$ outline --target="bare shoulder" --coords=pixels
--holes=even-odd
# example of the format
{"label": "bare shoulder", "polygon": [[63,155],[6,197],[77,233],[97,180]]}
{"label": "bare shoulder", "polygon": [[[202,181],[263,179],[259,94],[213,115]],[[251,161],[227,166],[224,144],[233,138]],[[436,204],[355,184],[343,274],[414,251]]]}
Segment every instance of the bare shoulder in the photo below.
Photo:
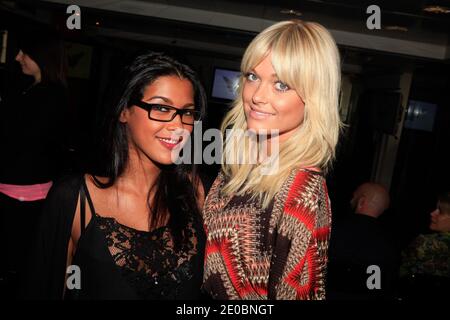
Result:
{"label": "bare shoulder", "polygon": [[[73,247],[76,248],[78,243],[78,241],[81,235],[81,228],[82,230],[81,221],[81,199],[80,194],[78,194],[74,217],[72,225],[72,230],[71,239],[73,243]],[[83,229],[88,225],[91,219],[92,213],[86,199],[84,199],[84,208],[85,224]],[[82,178],[86,184],[89,191],[95,187],[93,177],[89,174],[84,174]]]}

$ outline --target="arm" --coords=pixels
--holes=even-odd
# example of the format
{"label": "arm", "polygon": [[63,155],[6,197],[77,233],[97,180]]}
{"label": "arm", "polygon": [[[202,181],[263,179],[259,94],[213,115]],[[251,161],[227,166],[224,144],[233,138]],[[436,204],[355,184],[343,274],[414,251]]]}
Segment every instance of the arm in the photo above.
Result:
{"label": "arm", "polygon": [[329,202],[324,179],[318,175],[301,172],[295,179],[285,202],[284,210],[276,229],[276,240],[273,252],[273,257],[269,277],[269,286],[268,291],[269,299],[325,299],[325,276],[327,261],[327,254],[331,221],[331,213],[329,209]]}
{"label": "arm", "polygon": [[[78,243],[81,233],[80,207],[80,196],[78,196],[77,204],[72,224],[71,235],[68,244],[67,248],[66,263],[66,271],[68,267],[72,264],[73,259]],[[67,280],[68,274],[66,272],[63,286],[63,299],[66,292],[67,284]],[[89,217],[90,221],[91,214],[90,212]],[[87,220],[86,225],[90,222]]]}
{"label": "arm", "polygon": [[71,232],[77,203],[77,197],[81,179],[72,177],[63,179],[52,187],[47,197],[44,207],[42,218],[39,225],[38,235],[34,243],[27,274],[26,281],[23,285],[23,297],[31,299],[60,299],[63,297],[64,281],[66,274],[66,269]]}
{"label": "arm", "polygon": [[[69,241],[68,246],[66,262],[66,270],[67,272],[67,267],[70,266],[73,259],[74,249],[74,243],[71,236]],[[66,292],[67,284],[67,279],[68,275],[66,271],[65,278],[65,280],[63,286],[63,295],[62,297],[63,299]]]}

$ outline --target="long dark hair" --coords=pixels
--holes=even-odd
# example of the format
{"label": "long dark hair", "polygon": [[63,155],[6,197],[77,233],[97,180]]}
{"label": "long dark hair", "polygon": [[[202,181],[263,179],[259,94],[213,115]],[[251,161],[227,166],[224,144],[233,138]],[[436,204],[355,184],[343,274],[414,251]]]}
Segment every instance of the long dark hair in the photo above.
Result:
{"label": "long dark hair", "polygon": [[[162,76],[175,75],[191,82],[194,90],[194,102],[196,110],[200,110],[203,119],[206,107],[206,96],[203,88],[195,73],[187,66],[163,54],[151,52],[137,56],[119,76],[119,84],[111,93],[111,101],[106,108],[106,115],[103,122],[102,138],[100,146],[103,150],[102,173],[109,180],[104,184],[94,176],[95,184],[101,188],[107,188],[112,186],[125,170],[129,157],[129,150],[126,124],[120,122],[119,117],[123,110],[131,106],[132,101],[138,101],[142,99],[146,87]],[[177,248],[185,239],[183,232],[192,217],[199,215],[196,198],[198,178],[195,165],[175,165],[161,166],[161,172],[152,188],[148,192],[148,205],[151,215],[149,222],[150,229],[155,228],[169,217],[168,225],[172,232]],[[152,204],[149,200],[151,190],[155,190],[155,195]],[[194,130],[191,136],[191,142],[194,141]]]}
{"label": "long dark hair", "polygon": [[34,60],[41,70],[41,83],[47,83],[57,84],[67,87],[67,71],[68,65],[66,52],[61,38],[57,31],[46,27],[36,27],[36,28],[22,32],[19,35],[18,47],[33,60]]}

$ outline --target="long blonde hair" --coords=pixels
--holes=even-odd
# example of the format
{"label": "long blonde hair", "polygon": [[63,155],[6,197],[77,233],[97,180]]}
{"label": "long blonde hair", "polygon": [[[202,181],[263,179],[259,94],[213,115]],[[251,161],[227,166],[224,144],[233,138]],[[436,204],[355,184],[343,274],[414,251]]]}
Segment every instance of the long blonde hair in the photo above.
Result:
{"label": "long blonde hair", "polygon": [[338,104],[340,84],[340,61],[338,49],[330,33],[320,24],[298,20],[278,22],[264,30],[253,39],[244,54],[241,65],[241,75],[237,97],[222,124],[221,128],[224,138],[228,132],[247,129],[242,96],[244,75],[256,66],[270,53],[273,67],[279,79],[297,92],[305,103],[303,122],[287,140],[280,144],[278,156],[278,168],[274,174],[270,175],[261,174],[263,163],[247,164],[238,164],[228,163],[227,160],[237,154],[249,159],[248,139],[225,139],[222,166],[227,182],[222,191],[228,195],[250,192],[261,200],[263,208],[267,206],[288,177],[292,169],[298,167],[317,167],[326,172],[334,159],[337,142],[342,124],[339,117]]}

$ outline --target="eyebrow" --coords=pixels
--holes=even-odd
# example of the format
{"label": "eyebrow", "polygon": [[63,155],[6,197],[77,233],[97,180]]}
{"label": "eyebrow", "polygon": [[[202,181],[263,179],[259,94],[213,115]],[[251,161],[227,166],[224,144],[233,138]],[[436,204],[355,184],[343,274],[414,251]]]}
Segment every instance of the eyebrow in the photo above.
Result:
{"label": "eyebrow", "polygon": [[[162,96],[154,96],[144,100],[144,102],[150,102],[152,100],[156,99],[160,99],[167,103],[172,105],[174,104],[173,101],[169,98]],[[193,103],[188,103],[184,105],[183,108],[190,107],[195,107],[195,104]]]}

